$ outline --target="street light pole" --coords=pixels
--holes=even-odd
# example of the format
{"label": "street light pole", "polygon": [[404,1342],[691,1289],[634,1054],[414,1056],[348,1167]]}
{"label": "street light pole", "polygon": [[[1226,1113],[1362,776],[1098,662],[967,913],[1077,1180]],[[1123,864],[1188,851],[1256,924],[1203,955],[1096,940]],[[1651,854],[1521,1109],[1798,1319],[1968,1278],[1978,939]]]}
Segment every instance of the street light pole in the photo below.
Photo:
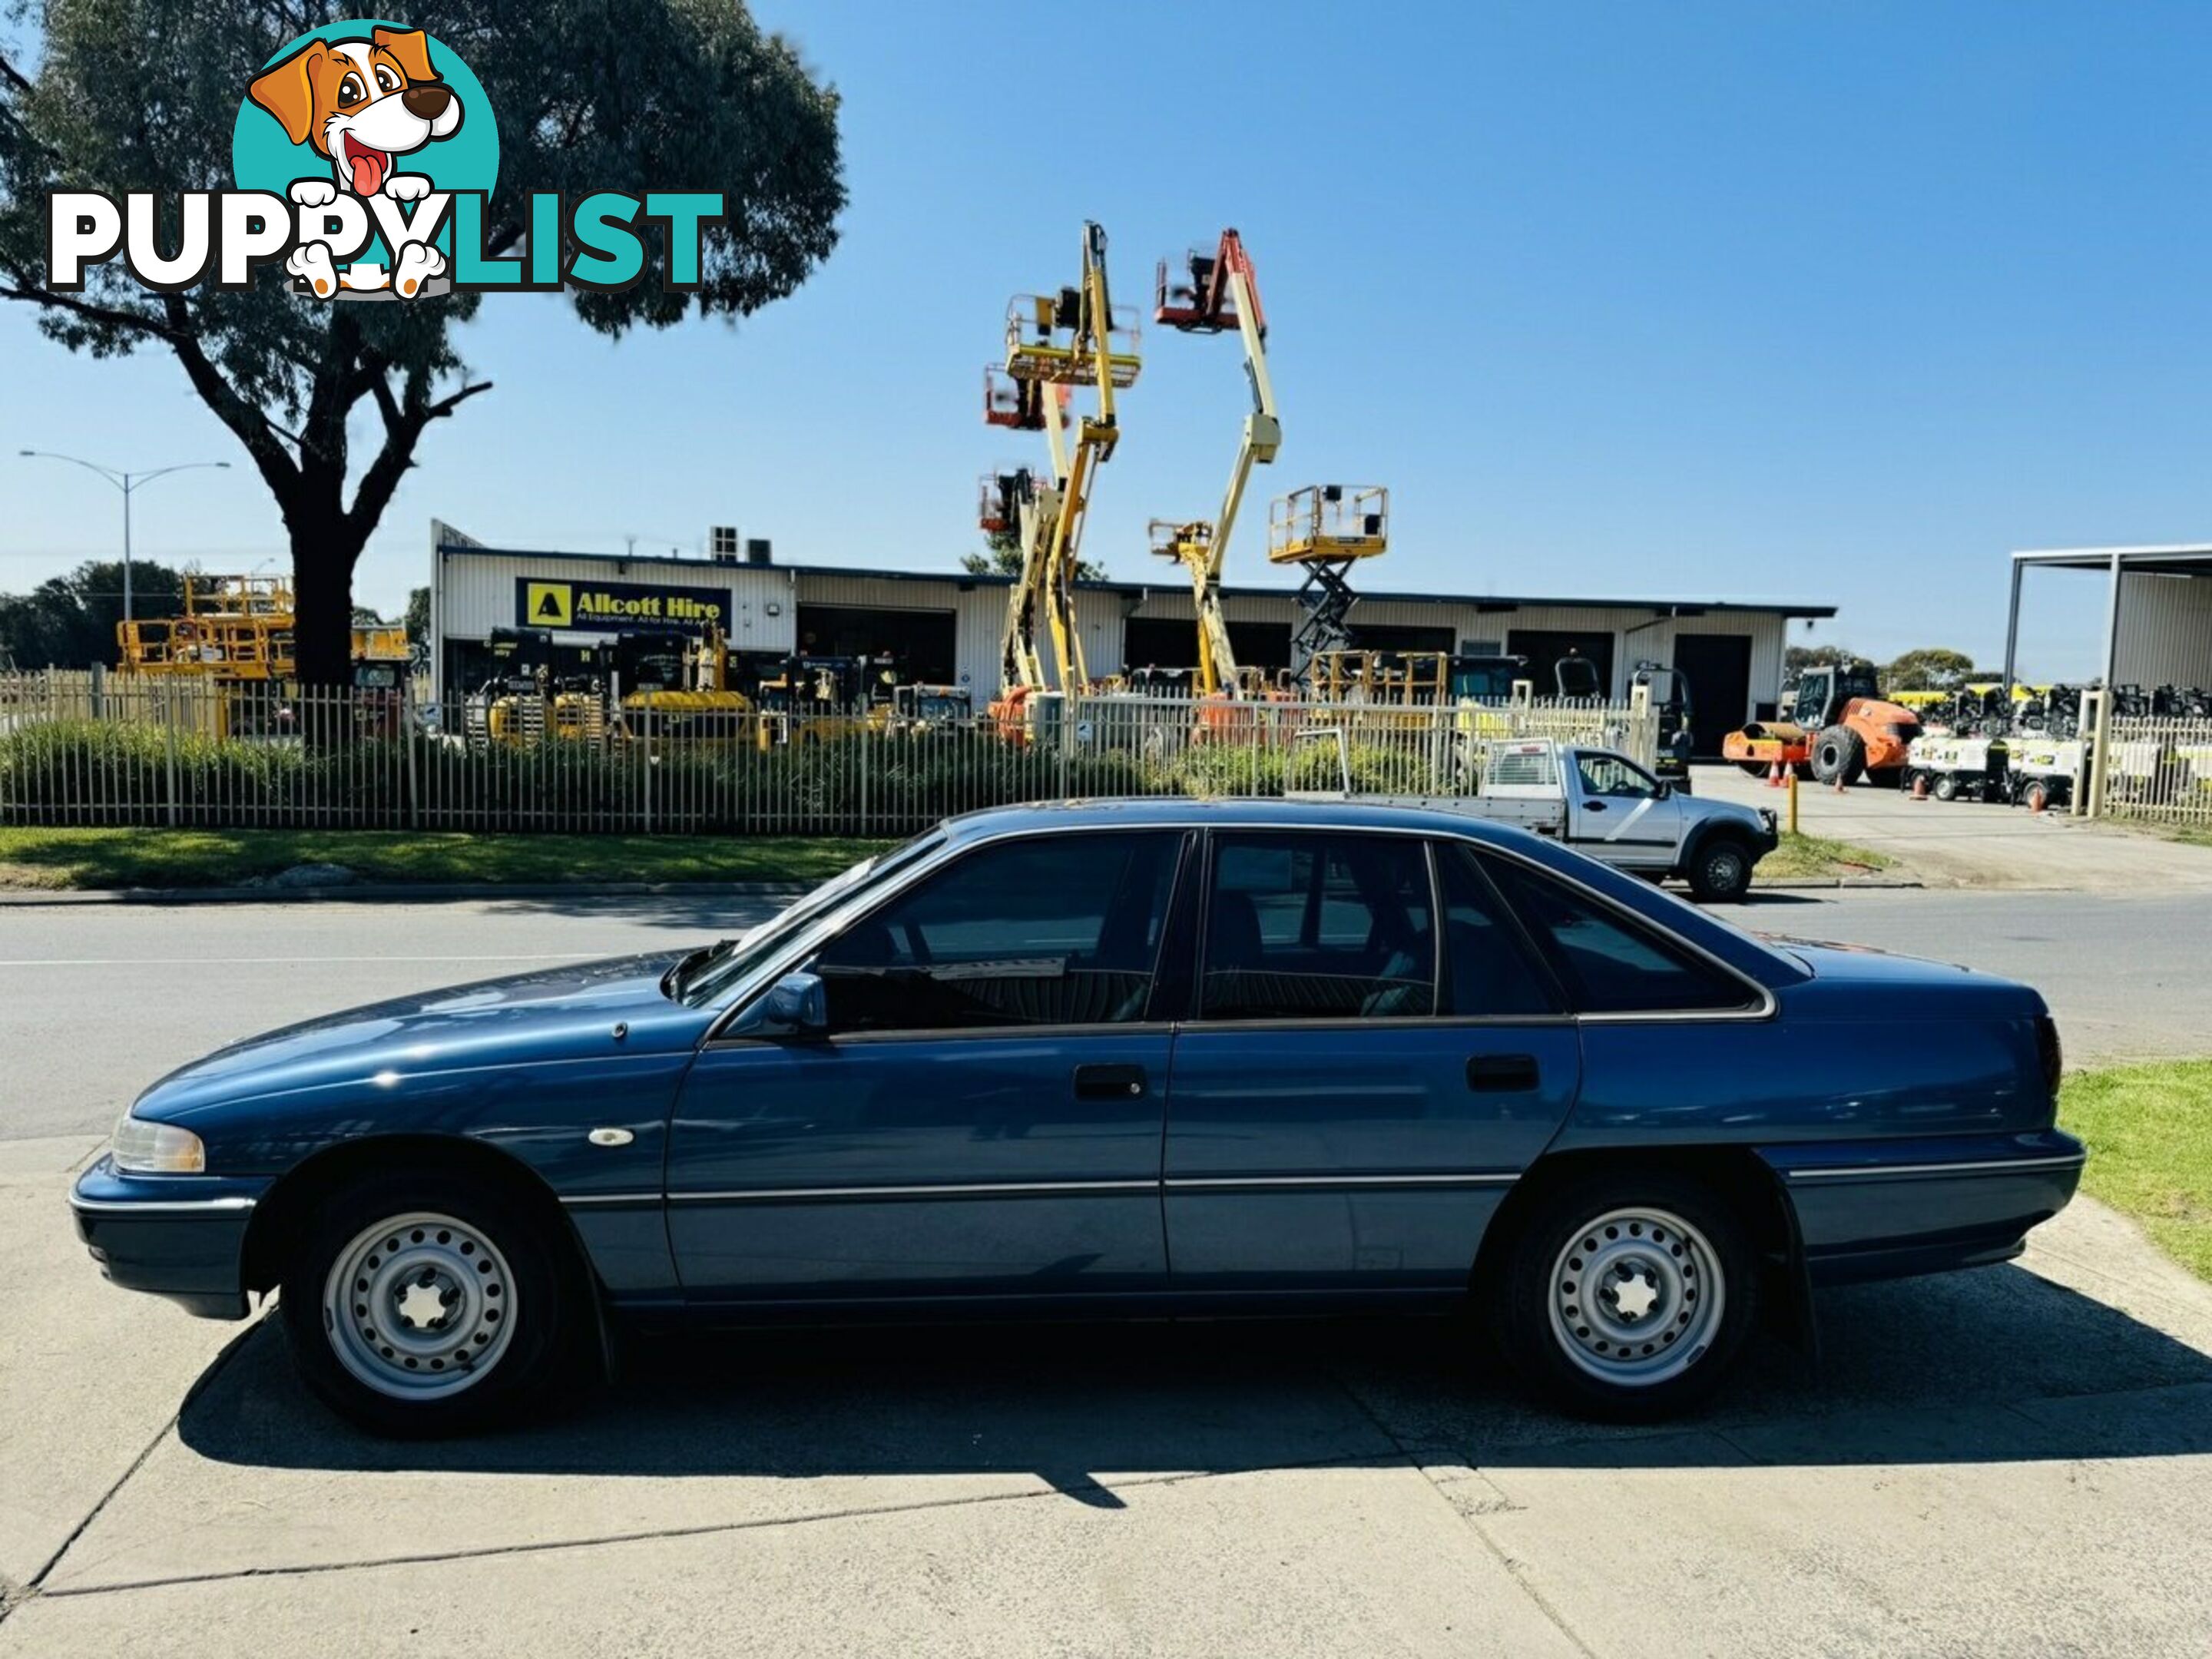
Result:
{"label": "street light pole", "polygon": [[157,478],[184,471],[200,469],[229,470],[228,461],[206,461],[181,464],[134,474],[73,456],[22,448],[18,453],[24,458],[50,459],[76,465],[97,474],[119,490],[123,499],[124,516],[123,556],[123,619],[127,623],[134,619],[131,524],[131,496],[137,489]]}

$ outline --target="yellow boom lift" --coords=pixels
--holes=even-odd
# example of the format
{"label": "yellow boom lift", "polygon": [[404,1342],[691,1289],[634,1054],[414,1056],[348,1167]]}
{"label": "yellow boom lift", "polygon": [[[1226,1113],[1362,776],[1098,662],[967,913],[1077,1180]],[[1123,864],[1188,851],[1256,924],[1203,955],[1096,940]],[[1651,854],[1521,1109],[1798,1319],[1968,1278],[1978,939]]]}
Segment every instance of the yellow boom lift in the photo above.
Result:
{"label": "yellow boom lift", "polygon": [[1235,328],[1241,337],[1252,407],[1244,422],[1238,450],[1219,513],[1212,521],[1153,520],[1149,527],[1152,552],[1182,564],[1192,579],[1197,626],[1197,672],[1194,690],[1200,696],[1236,696],[1249,688],[1243,684],[1222,609],[1220,583],[1226,552],[1254,465],[1273,464],[1279,444],[1280,428],[1265,354],[1266,323],[1251,261],[1236,228],[1224,229],[1214,254],[1193,250],[1186,256],[1187,280],[1171,283],[1169,262],[1163,258],[1158,269],[1155,319],[1185,333],[1218,333]]}
{"label": "yellow boom lift", "polygon": [[[987,376],[986,417],[991,423],[1047,431],[1053,482],[1031,479],[1017,506],[1023,535],[1023,565],[1011,595],[1001,652],[1001,696],[992,709],[1006,729],[1028,730],[1028,699],[1042,690],[1077,690],[1088,678],[1073,613],[1073,587],[1085,516],[1098,466],[1110,458],[1118,438],[1114,393],[1135,383],[1141,364],[1134,319],[1115,314],[1107,281],[1105,232],[1095,222],[1085,223],[1080,284],[1051,295],[1018,295],[1008,307],[1004,374],[1015,387],[1011,396],[1000,392],[995,376]],[[1066,435],[1065,403],[1075,386],[1096,388],[1097,413],[1079,419],[1072,453]],[[1040,625],[1051,641],[1053,661],[1048,678],[1039,638]]]}

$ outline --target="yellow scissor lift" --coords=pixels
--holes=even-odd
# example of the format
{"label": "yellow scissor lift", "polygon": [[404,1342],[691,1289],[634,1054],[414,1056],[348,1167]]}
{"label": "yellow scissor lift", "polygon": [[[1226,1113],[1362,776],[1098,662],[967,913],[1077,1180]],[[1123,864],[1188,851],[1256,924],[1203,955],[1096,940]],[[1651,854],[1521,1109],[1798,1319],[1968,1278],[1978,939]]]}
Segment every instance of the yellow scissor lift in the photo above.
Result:
{"label": "yellow scissor lift", "polygon": [[1237,230],[1229,228],[1212,254],[1192,249],[1185,257],[1183,276],[1172,279],[1168,260],[1160,261],[1157,272],[1155,320],[1181,331],[1196,333],[1239,332],[1252,402],[1219,513],[1214,520],[1152,520],[1148,529],[1152,553],[1180,563],[1191,576],[1197,628],[1197,669],[1194,689],[1200,698],[1237,697],[1264,690],[1260,672],[1243,673],[1237,663],[1222,607],[1220,585],[1227,550],[1254,465],[1273,464],[1282,436],[1266,357],[1266,322],[1252,263]]}
{"label": "yellow scissor lift", "polygon": [[1389,491],[1382,486],[1322,484],[1300,489],[1273,503],[1268,556],[1271,563],[1298,567],[1306,574],[1297,595],[1302,615],[1291,642],[1291,675],[1318,692],[1315,671],[1317,661],[1348,649],[1352,642],[1346,619],[1357,600],[1347,575],[1359,561],[1382,555],[1388,549]]}
{"label": "yellow scissor lift", "polygon": [[[1135,383],[1141,367],[1134,315],[1114,312],[1107,277],[1105,232],[1094,222],[1084,228],[1080,283],[1053,295],[1018,295],[1008,306],[1003,380],[986,373],[986,420],[992,424],[1047,432],[1053,480],[1030,479],[1025,489],[998,503],[1018,514],[1024,561],[1012,593],[1002,640],[1000,696],[990,709],[1003,732],[1023,739],[1034,733],[1034,700],[1041,691],[1082,690],[1089,681],[1073,616],[1073,587],[1085,515],[1098,466],[1110,458],[1118,438],[1114,393]],[[1078,386],[1095,389],[1097,411],[1075,422],[1075,442],[1068,446],[1066,406]],[[1048,675],[1039,633],[1050,639],[1053,660]],[[987,483],[984,520],[994,510]]]}

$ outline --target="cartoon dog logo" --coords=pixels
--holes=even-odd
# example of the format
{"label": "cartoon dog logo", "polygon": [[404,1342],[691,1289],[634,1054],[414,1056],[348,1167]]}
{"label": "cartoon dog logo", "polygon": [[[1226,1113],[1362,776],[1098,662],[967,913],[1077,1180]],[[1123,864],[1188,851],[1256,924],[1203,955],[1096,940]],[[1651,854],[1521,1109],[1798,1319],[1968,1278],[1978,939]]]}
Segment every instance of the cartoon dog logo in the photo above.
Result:
{"label": "cartoon dog logo", "polygon": [[[465,113],[461,98],[436,75],[423,32],[376,27],[365,40],[311,40],[260,74],[249,87],[250,100],[278,120],[294,145],[307,143],[331,163],[332,179],[301,179],[291,185],[290,198],[308,208],[330,204],[342,189],[364,199],[381,194],[397,202],[419,202],[432,191],[430,178],[398,171],[398,161],[459,131]],[[446,270],[446,257],[434,246],[410,243],[401,251],[396,273],[388,276],[378,264],[355,264],[344,273],[344,286],[354,290],[395,289],[410,298]],[[287,258],[287,269],[326,298],[341,286],[327,244],[305,242]]]}

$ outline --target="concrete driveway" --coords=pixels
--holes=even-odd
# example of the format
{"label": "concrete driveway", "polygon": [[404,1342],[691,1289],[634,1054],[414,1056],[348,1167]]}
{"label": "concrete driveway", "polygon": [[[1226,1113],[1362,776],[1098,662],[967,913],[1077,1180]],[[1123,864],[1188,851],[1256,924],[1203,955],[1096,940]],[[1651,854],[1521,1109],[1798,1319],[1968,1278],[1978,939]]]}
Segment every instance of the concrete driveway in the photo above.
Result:
{"label": "concrete driveway", "polygon": [[[1839,839],[1893,856],[1929,885],[2057,890],[2115,894],[2212,893],[2212,848],[2193,847],[2052,812],[2036,815],[2021,807],[1979,802],[1917,800],[1894,789],[1861,784],[1840,792],[1807,782],[1800,784],[1800,828],[1808,834]],[[1784,794],[1728,765],[1707,764],[1693,769],[1693,787],[1698,794],[1783,811]]]}
{"label": "concrete driveway", "polygon": [[501,1437],[423,1447],[371,1441],[337,1425],[294,1387],[276,1326],[211,1327],[94,1282],[60,1216],[60,1172],[94,1141],[15,1142],[0,1188],[0,1243],[16,1270],[0,1280],[0,1570],[11,1582],[0,1654],[497,1653],[1501,1654],[2201,1654],[2212,1621],[2212,1291],[2172,1269],[2109,1212],[2081,1204],[2043,1233],[2023,1264],[1827,1297],[1820,1367],[1772,1346],[1718,1410],[1668,1431],[1602,1431],[1529,1411],[1443,1327],[1417,1324],[1089,1328],[670,1340],[634,1346],[626,1377],[545,1423]]}
{"label": "concrete driveway", "polygon": [[[61,1194],[114,1110],[160,1068],[246,1030],[392,989],[681,939],[751,919],[676,904],[0,908],[0,1655],[283,1653],[790,1654],[2196,1654],[2212,1624],[2212,1290],[2175,1269],[2111,1212],[2078,1202],[2012,1266],[1826,1297],[1820,1364],[1771,1343],[1712,1413],[1664,1431],[1600,1431],[1530,1410],[1443,1326],[1374,1323],[890,1332],[634,1343],[622,1382],[515,1434],[432,1447],[373,1442],[339,1426],[293,1385],[276,1328],[213,1325],[103,1285],[70,1236]],[[1885,943],[1931,929],[1959,960],[2007,950],[2056,965],[2091,953],[2039,945],[2005,895],[1884,893],[1781,897],[1743,913],[1757,924]],[[2198,1021],[2206,991],[2179,972],[2149,1017]],[[2212,900],[2194,900],[2156,929],[2119,906],[2113,938],[2186,932]]]}

